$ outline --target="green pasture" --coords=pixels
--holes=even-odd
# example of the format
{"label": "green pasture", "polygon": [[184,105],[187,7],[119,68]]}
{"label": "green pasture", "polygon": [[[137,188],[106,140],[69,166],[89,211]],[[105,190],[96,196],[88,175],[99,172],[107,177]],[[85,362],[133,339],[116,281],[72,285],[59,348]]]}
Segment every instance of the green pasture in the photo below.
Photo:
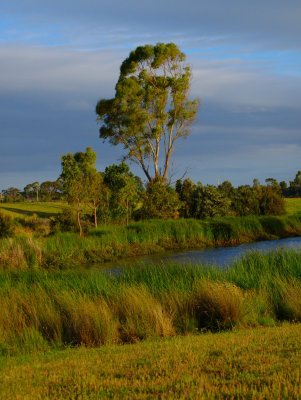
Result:
{"label": "green pasture", "polygon": [[286,198],[285,201],[285,207],[287,214],[301,214],[301,198]]}
{"label": "green pasture", "polygon": [[0,209],[2,212],[15,218],[21,218],[32,217],[34,214],[41,218],[48,218],[62,212],[62,209],[66,203],[62,202],[26,202],[4,203],[0,203]]}

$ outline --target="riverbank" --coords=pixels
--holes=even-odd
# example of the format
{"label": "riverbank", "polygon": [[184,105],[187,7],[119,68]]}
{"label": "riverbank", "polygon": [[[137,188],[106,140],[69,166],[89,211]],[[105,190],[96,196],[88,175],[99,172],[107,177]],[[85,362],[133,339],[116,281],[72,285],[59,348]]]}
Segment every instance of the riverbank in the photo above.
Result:
{"label": "riverbank", "polygon": [[120,275],[114,275],[94,269],[86,270],[48,271],[37,269],[18,271],[0,271],[0,354],[8,355],[81,345],[90,346],[118,343],[130,343],[157,337],[170,337],[178,335],[260,326],[273,326],[284,321],[301,321],[301,252],[292,250],[286,251],[283,250],[266,254],[254,253],[249,254],[225,270],[207,267],[173,264],[127,268]]}
{"label": "riverbank", "polygon": [[290,215],[278,217],[274,216],[264,217],[228,217],[203,220],[182,219],[178,220],[152,220],[134,223],[127,226],[106,226],[93,230],[84,237],[79,237],[76,233],[59,232],[46,237],[37,237],[33,235],[20,235],[0,240],[0,269],[20,269],[38,267],[49,269],[65,269],[77,267],[87,267],[123,258],[163,253],[164,251],[226,246],[231,246],[256,241],[289,237],[301,235],[301,216]]}
{"label": "riverbank", "polygon": [[34,354],[24,357],[0,358],[0,396],[6,400],[21,399],[49,399],[61,400],[78,398],[91,400],[105,398],[141,399],[154,398],[166,399],[175,398],[210,399],[227,399],[231,398],[242,399],[297,399],[301,397],[300,365],[301,361],[301,324],[285,324],[279,327],[250,329],[237,332],[180,337],[121,346],[107,346],[96,349],[80,348]]}

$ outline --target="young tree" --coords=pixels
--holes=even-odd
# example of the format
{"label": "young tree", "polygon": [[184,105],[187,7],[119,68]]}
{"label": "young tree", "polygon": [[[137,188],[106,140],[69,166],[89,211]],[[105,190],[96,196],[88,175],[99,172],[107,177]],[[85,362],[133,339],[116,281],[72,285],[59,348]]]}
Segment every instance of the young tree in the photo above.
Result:
{"label": "young tree", "polygon": [[82,237],[83,231],[81,218],[84,209],[87,203],[91,198],[91,194],[90,190],[91,186],[91,178],[96,172],[95,161],[96,163],[96,154],[89,146],[85,152],[79,152],[74,154],[70,153],[62,156],[62,172],[61,176],[63,184],[63,189],[67,199],[68,203],[76,208],[77,222],[80,234]]}
{"label": "young tree", "polygon": [[107,140],[114,145],[122,144],[126,151],[125,158],[132,160],[140,166],[149,181],[162,177],[167,178],[171,158],[176,140],[189,136],[189,128],[196,116],[199,103],[197,99],[189,100],[189,95],[191,76],[191,69],[185,62],[185,56],[174,43],[159,43],[154,45],[138,46],[121,65],[119,79],[116,85],[115,97],[111,99],[102,99],[97,103],[96,110],[99,121],[103,123],[100,129],[100,138]]}

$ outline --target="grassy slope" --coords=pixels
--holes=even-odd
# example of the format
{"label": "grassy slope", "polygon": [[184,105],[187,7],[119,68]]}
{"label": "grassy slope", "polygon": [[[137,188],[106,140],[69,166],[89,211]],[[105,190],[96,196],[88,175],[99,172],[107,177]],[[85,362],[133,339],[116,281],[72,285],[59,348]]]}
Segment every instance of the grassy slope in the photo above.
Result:
{"label": "grassy slope", "polygon": [[0,203],[0,210],[6,214],[11,216],[15,218],[26,218],[27,216],[31,216],[35,214],[39,217],[43,218],[47,218],[55,215],[61,212],[63,207],[65,203],[61,202],[19,202],[15,203]]}
{"label": "grassy slope", "polygon": [[299,399],[301,395],[300,365],[301,361],[301,324],[270,328],[260,328],[229,333],[211,334],[181,337],[140,343],[122,346],[109,346],[93,349],[82,348],[36,354],[31,356],[0,359],[0,397],[4,399],[98,399],[102,398],[149,399],[156,398],[165,399],[186,398],[209,399],[217,398],[254,399]]}
{"label": "grassy slope", "polygon": [[301,198],[286,198],[285,201],[285,205],[286,211],[289,215],[296,214],[300,214],[301,212]]}

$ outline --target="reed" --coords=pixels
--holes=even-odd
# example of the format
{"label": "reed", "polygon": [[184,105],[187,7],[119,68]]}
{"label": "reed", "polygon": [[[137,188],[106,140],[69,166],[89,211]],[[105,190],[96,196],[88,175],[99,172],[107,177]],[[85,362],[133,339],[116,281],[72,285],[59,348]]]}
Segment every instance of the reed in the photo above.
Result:
{"label": "reed", "polygon": [[39,268],[7,270],[0,270],[0,354],[13,354],[63,346],[96,346],[105,344],[133,342],[145,339],[206,331],[219,331],[241,327],[274,325],[281,321],[301,321],[301,251],[282,250],[266,254],[250,253],[227,270],[211,267],[172,264],[144,265],[128,268],[116,275],[95,269],[61,270],[48,271]]}
{"label": "reed", "polygon": [[45,237],[36,237],[31,234],[24,234],[0,240],[0,268],[25,268],[40,267],[48,269],[64,269],[82,266],[88,266],[127,257],[159,253],[170,249],[183,249],[199,247],[226,246],[263,239],[274,239],[278,237],[296,236],[301,234],[301,222],[299,216],[271,217],[233,217],[215,218],[202,221],[196,220],[172,220],[168,221],[154,220],[133,223],[127,226],[104,226],[96,230],[92,230],[86,237],[81,238],[76,233],[61,232]]}

